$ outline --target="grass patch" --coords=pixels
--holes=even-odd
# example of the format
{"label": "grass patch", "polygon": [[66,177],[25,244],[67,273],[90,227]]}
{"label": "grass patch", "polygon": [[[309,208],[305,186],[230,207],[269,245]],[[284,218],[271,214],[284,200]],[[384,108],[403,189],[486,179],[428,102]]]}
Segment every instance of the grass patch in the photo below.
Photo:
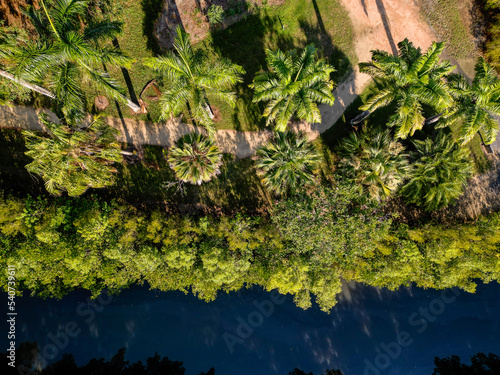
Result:
{"label": "grass patch", "polygon": [[[337,83],[347,76],[357,62],[354,50],[354,36],[348,13],[337,0],[290,0],[277,7],[264,6],[256,10],[240,21],[223,30],[214,30],[209,37],[197,44],[196,48],[206,49],[209,54],[217,53],[244,67],[247,73],[242,84],[236,87],[238,99],[234,109],[222,102],[216,101],[211,104],[221,112],[221,119],[217,124],[217,129],[234,129],[242,131],[251,131],[261,129],[266,125],[262,117],[263,106],[252,103],[253,91],[248,88],[256,72],[266,68],[265,59],[265,49],[283,49],[302,48],[312,42],[319,48],[320,56],[326,58],[337,70],[332,77]],[[157,75],[150,69],[142,65],[142,61],[161,52],[153,32],[154,21],[159,15],[163,6],[163,0],[111,0],[115,17],[124,23],[124,30],[118,41],[120,49],[137,61],[129,72],[133,89],[138,96],[145,84]],[[134,115],[125,105],[119,104],[123,116],[154,122],[159,122],[160,109],[157,102],[148,101],[148,115]],[[109,67],[109,73],[124,87],[128,86],[121,69]],[[85,91],[89,100],[88,107],[92,110],[93,100],[99,93],[88,86]],[[105,113],[110,116],[119,117],[120,112],[112,102]]]}
{"label": "grass patch", "polygon": [[477,50],[474,42],[474,38],[466,17],[468,2],[452,0],[418,0],[419,5],[425,18],[436,32],[440,40],[446,42],[446,50],[454,59],[475,58],[477,55]]}
{"label": "grass patch", "polygon": [[[134,93],[137,97],[145,85],[148,81],[156,77],[156,73],[151,69],[142,64],[145,58],[152,57],[161,51],[153,34],[154,21],[163,7],[163,1],[157,0],[111,0],[111,6],[113,10],[113,19],[123,22],[123,33],[117,38],[119,47],[125,54],[135,59],[135,62],[132,67],[128,72]],[[125,104],[119,104],[119,110],[113,101],[109,105],[104,114],[115,117],[120,117],[120,110],[123,117],[129,117],[141,120],[157,122],[159,119],[160,110],[156,102],[148,103],[148,113],[144,115],[136,115]],[[131,95],[124,74],[120,68],[108,67],[108,72],[122,87],[126,89],[126,95],[131,98]],[[86,95],[89,100],[88,107],[91,112],[93,109],[93,100],[98,95],[98,91],[88,86],[86,88]]]}
{"label": "grass patch", "polygon": [[236,88],[238,98],[235,110],[221,102],[213,103],[220,110],[222,119],[217,125],[218,129],[229,128],[240,130],[256,130],[264,127],[264,121],[261,116],[264,107],[252,103],[253,92],[248,86],[257,72],[266,69],[265,50],[302,48],[313,42],[318,47],[320,56],[327,59],[337,70],[332,77],[337,83],[342,81],[349,73],[357,62],[354,50],[354,35],[347,11],[335,0],[290,0],[277,7],[264,7],[237,23],[223,30],[214,30],[208,38],[198,44],[198,47],[218,54],[244,67],[246,71],[244,82]]}

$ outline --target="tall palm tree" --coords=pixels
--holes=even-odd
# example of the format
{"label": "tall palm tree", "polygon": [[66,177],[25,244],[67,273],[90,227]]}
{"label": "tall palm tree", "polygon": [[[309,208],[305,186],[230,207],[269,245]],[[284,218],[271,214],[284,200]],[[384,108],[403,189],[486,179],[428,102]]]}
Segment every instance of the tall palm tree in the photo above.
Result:
{"label": "tall palm tree", "polygon": [[402,144],[392,139],[390,131],[378,132],[363,131],[361,134],[353,133],[342,141],[338,150],[338,155],[342,158],[339,163],[339,172],[349,178],[351,178],[363,186],[371,197],[380,200],[388,197],[401,185],[409,170],[407,155],[404,152],[404,148]]}
{"label": "tall palm tree", "polygon": [[176,142],[176,146],[171,148],[168,154],[168,161],[171,167],[175,172],[177,178],[182,181],[200,185],[203,182],[207,182],[220,173],[220,167],[222,163],[222,155],[217,146],[210,138],[198,133],[192,133],[182,137]]}
{"label": "tall palm tree", "polygon": [[456,74],[449,75],[448,79],[451,93],[456,102],[456,109],[448,119],[449,121],[462,120],[460,135],[460,142],[464,144],[468,143],[478,131],[483,131],[485,138],[485,143],[490,144],[495,141],[499,128],[498,120],[493,116],[500,116],[500,81],[495,71],[483,58],[480,57],[475,67],[475,76],[471,85],[463,76]]}
{"label": "tall palm tree", "polygon": [[396,111],[389,119],[388,125],[397,127],[396,137],[405,139],[408,135],[413,136],[415,131],[421,129],[425,119],[423,115],[423,105],[429,106],[437,112],[445,112],[452,104],[452,99],[442,78],[456,69],[447,61],[438,62],[444,47],[444,43],[433,43],[424,54],[406,39],[398,44],[399,56],[394,56],[385,51],[378,50],[372,51],[372,58],[371,62],[359,63],[360,71],[371,75],[377,83],[378,91],[360,109],[372,112],[379,108],[395,103]]}
{"label": "tall palm tree", "polygon": [[[121,23],[107,20],[92,22],[84,26],[83,19],[89,0],[58,0],[53,2],[51,7],[47,7],[44,0],[40,0],[41,9],[37,10],[32,8],[27,13],[36,31],[36,37],[23,39],[0,38],[0,58],[2,65],[0,75],[15,82],[49,97],[58,99],[62,104],[61,108],[66,118],[82,118],[85,111],[84,94],[81,86],[83,82],[90,82],[111,97],[125,103],[138,112],[140,107],[128,99],[114,80],[105,72],[99,69],[105,64],[130,67],[132,60],[124,55],[116,48],[104,43],[121,33]],[[41,86],[46,84],[48,88]]]}
{"label": "tall palm tree", "polygon": [[27,171],[41,176],[44,180],[47,191],[54,195],[59,195],[66,190],[69,196],[78,196],[82,194],[89,188],[99,188],[113,185],[113,174],[117,170],[111,165],[122,160],[119,143],[114,139],[118,131],[104,123],[98,116],[84,129],[78,129],[76,123],[57,124],[49,121],[44,113],[39,120],[49,129],[49,137],[30,131],[23,131],[27,148],[26,155],[34,159],[30,164],[26,165]]}
{"label": "tall palm tree", "polygon": [[452,140],[451,136],[440,133],[435,141],[429,138],[424,141],[413,141],[417,151],[411,154],[415,160],[410,173],[409,180],[401,189],[402,196],[409,202],[421,206],[426,210],[431,211],[444,207],[460,196],[467,179],[472,176],[473,168],[473,164],[468,149],[461,147]]}
{"label": "tall palm tree", "polygon": [[[29,83],[21,78],[17,77],[5,70],[6,69],[5,64],[7,57],[11,54],[10,49],[17,45],[19,43],[25,43],[27,39],[27,35],[26,30],[7,26],[4,26],[3,21],[0,21],[0,76],[6,78],[10,81],[4,81],[22,86],[26,89],[35,91],[52,99],[55,99],[55,95],[48,90],[38,85]],[[8,85],[7,83],[3,83],[3,85]]]}
{"label": "tall palm tree", "polygon": [[256,166],[258,173],[262,178],[263,183],[269,190],[278,195],[295,194],[300,188],[313,182],[314,176],[314,171],[318,166],[321,159],[321,155],[313,144],[307,141],[305,133],[296,133],[292,131],[280,132],[277,131],[269,142],[257,150],[256,155]]}
{"label": "tall palm tree", "polygon": [[321,115],[316,103],[325,103],[330,105],[334,104],[333,85],[329,75],[336,70],[324,60],[316,57],[317,50],[311,43],[300,54],[293,50],[285,53],[279,50],[275,52],[266,49],[266,60],[270,71],[257,73],[250,87],[255,89],[254,102],[268,102],[263,115],[267,120],[267,124],[275,123],[275,129],[280,132],[284,132],[290,119],[294,116],[312,123],[321,122]]}
{"label": "tall palm tree", "polygon": [[234,107],[236,98],[235,94],[231,89],[234,84],[242,81],[242,76],[245,72],[243,68],[222,58],[209,58],[202,50],[193,50],[188,34],[178,26],[174,43],[175,53],[171,51],[165,56],[146,59],[144,63],[165,76],[166,80],[166,89],[161,96],[160,100],[162,105],[162,117],[166,119],[173,115],[178,116],[185,107],[194,120],[201,125],[205,126],[211,136],[214,131],[213,113],[209,101],[216,98],[224,101]]}

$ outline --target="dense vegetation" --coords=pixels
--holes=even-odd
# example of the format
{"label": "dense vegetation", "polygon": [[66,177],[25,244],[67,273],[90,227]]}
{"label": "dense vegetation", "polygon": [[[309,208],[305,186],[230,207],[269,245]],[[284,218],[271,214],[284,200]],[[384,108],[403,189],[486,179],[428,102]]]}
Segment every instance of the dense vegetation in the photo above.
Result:
{"label": "dense vegetation", "polygon": [[[180,216],[157,209],[141,210],[120,200],[105,201],[89,194],[79,199],[3,196],[0,203],[1,263],[16,265],[21,287],[38,295],[59,297],[76,288],[87,288],[97,295],[104,287],[116,292],[132,284],[145,282],[161,290],[190,290],[205,300],[213,300],[219,291],[230,291],[254,284],[292,294],[300,307],[310,307],[312,294],[325,312],[335,304],[342,278],[394,289],[412,282],[422,287],[445,288],[457,286],[472,292],[475,278],[487,281],[500,279],[500,215],[495,214],[472,223],[425,224],[420,227],[406,227],[385,211],[380,202],[399,195],[408,203],[432,212],[446,206],[460,196],[475,167],[464,145],[482,130],[487,144],[497,138],[492,116],[500,114],[500,82],[487,62],[479,58],[472,84],[451,73],[454,68],[448,60],[439,60],[445,44],[435,42],[425,53],[405,39],[398,44],[399,56],[373,50],[371,61],[360,64],[360,69],[376,78],[371,97],[360,109],[371,112],[364,129],[321,153],[317,143],[308,142],[305,135],[287,131],[290,120],[321,121],[317,103],[333,104],[333,68],[311,43],[301,50],[286,48],[265,49],[267,66],[251,70],[192,46],[188,34],[178,29],[173,52],[142,61],[161,74],[166,86],[160,98],[163,118],[183,113],[207,130],[208,136],[188,135],[160,157],[180,181],[194,184],[213,183],[225,165],[216,143],[213,102],[223,102],[236,108],[242,82],[248,83],[250,73],[253,102],[267,102],[261,113],[277,131],[270,141],[260,148],[247,170],[260,178],[261,188],[274,198],[261,216]],[[87,96],[83,89],[86,77],[112,98],[134,105],[100,66],[131,67],[131,62],[114,43],[123,24],[105,19],[90,19],[85,11],[88,0],[41,1],[42,9],[30,14],[37,31],[24,40],[20,31],[1,28],[0,72],[4,78],[51,99],[60,123],[45,122],[50,132],[42,136],[26,132],[27,155],[34,161],[27,165],[28,170],[43,177],[51,194],[82,195],[87,189],[112,185],[114,165],[127,169],[108,125],[81,127]],[[458,136],[450,135],[449,124],[460,130]],[[380,120],[382,129],[372,125]]]}
{"label": "dense vegetation", "polygon": [[488,39],[485,48],[485,55],[496,69],[500,71],[500,2],[496,0],[484,0],[485,8],[484,12],[488,23],[487,31],[487,35]]}
{"label": "dense vegetation", "polygon": [[[121,375],[152,375],[156,374],[169,375],[184,375],[186,371],[182,362],[173,360],[155,353],[153,357],[148,357],[144,364],[142,361],[132,362],[125,360],[126,348],[121,348],[107,361],[103,358],[93,358],[86,364],[78,367],[72,354],[64,354],[60,360],[46,367],[41,371],[33,370],[35,362],[34,354],[40,351],[37,343],[26,342],[19,345],[18,352],[19,364],[16,369],[9,367],[6,375],[22,373],[28,373],[32,375],[65,375],[69,373],[77,375],[85,375],[91,373],[95,375],[106,375],[110,374]],[[444,358],[435,357],[434,361],[435,367],[432,375],[494,375],[500,372],[500,357],[494,354],[477,353],[471,356],[471,365],[463,363],[459,357],[455,355]],[[308,373],[296,368],[287,375],[313,375],[312,371]],[[323,375],[343,375],[342,370],[326,369]],[[216,375],[216,369],[212,367],[209,371],[200,373],[199,375]],[[0,353],[0,358],[5,362],[7,358],[6,353]]]}
{"label": "dense vegetation", "polygon": [[431,225],[415,228],[399,225],[382,213],[376,203],[365,200],[356,186],[338,181],[334,187],[320,189],[310,194],[300,194],[278,203],[268,220],[258,217],[224,217],[218,220],[208,217],[193,218],[168,215],[156,210],[145,212],[118,202],[103,202],[91,196],[77,199],[61,198],[49,200],[42,198],[22,200],[4,197],[0,205],[1,265],[15,265],[20,288],[41,296],[61,297],[75,288],[85,288],[96,294],[106,288],[116,292],[135,283],[147,282],[154,289],[191,291],[204,300],[213,300],[219,291],[230,291],[254,284],[292,294],[298,305],[305,308],[310,306],[312,293],[323,310],[327,311],[335,304],[342,278],[394,289],[412,282],[422,287],[443,288],[457,286],[473,292],[477,278],[486,282],[500,278],[500,260],[497,253],[500,240],[500,215],[496,214],[468,224]]}

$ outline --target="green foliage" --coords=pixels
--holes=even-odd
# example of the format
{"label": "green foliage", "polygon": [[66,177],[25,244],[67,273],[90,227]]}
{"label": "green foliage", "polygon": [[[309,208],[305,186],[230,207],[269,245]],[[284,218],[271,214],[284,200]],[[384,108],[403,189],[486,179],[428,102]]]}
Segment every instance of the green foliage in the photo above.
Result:
{"label": "green foliage", "polygon": [[428,224],[418,228],[411,229],[400,225],[395,232],[385,240],[385,247],[390,250],[383,255],[378,251],[358,264],[356,280],[377,286],[382,286],[396,289],[401,285],[413,282],[420,287],[441,289],[453,287],[459,287],[470,292],[474,292],[476,286],[474,279],[480,278],[486,283],[500,278],[500,215],[496,214],[490,217],[481,218],[476,223],[445,225],[436,225]]}
{"label": "green foliage", "polygon": [[379,200],[390,196],[401,184],[408,173],[409,169],[407,157],[409,155],[404,154],[404,148],[401,143],[394,141],[389,131],[381,132],[367,131],[363,131],[360,134],[352,132],[348,138],[344,138],[339,147],[338,151],[338,155],[342,158],[339,162],[339,172],[348,178],[352,178],[359,184],[363,185],[370,196]]}
{"label": "green foliage", "polygon": [[500,81],[495,71],[483,58],[479,58],[475,68],[475,76],[471,85],[466,78],[458,74],[451,74],[448,78],[451,93],[456,102],[456,109],[449,117],[449,121],[462,120],[460,135],[460,140],[463,145],[470,142],[477,132],[482,131],[484,136],[485,143],[490,144],[495,141],[499,130],[498,121],[494,116],[500,116]]}
{"label": "green foliage", "polygon": [[[341,289],[341,278],[394,289],[412,282],[424,288],[439,288],[459,287],[472,292],[478,279],[487,282],[500,279],[500,215],[496,214],[473,223],[446,225],[429,224],[416,228],[396,224],[386,217],[375,203],[366,201],[358,186],[339,181],[333,188],[321,188],[312,194],[297,196],[278,202],[272,214],[273,224],[260,217],[204,217],[194,218],[172,215],[156,210],[144,212],[126,204],[101,201],[94,196],[83,198],[28,198],[23,201],[0,195],[0,266],[15,265],[19,289],[43,297],[61,297],[72,290],[83,288],[97,295],[104,289],[116,292],[133,284],[146,282],[153,288],[165,291],[172,290],[191,291],[204,300],[213,300],[220,291],[234,291],[246,286],[259,285],[268,290],[277,289],[282,293],[290,293],[298,305],[304,308],[310,307],[312,296],[325,312],[335,305],[337,296]],[[7,280],[2,278],[0,287],[5,290]]]}
{"label": "green foliage", "polygon": [[333,106],[334,98],[332,93],[333,83],[330,79],[330,74],[336,70],[323,59],[317,59],[317,48],[310,43],[300,54],[295,50],[284,53],[280,50],[275,51],[266,50],[266,60],[270,71],[257,73],[251,86],[255,91],[253,102],[268,102],[263,115],[267,120],[268,125],[274,122],[277,131],[284,132],[287,128],[289,120],[294,116],[312,123],[321,123],[321,115],[316,103],[325,103]]}
{"label": "green foliage", "polygon": [[[0,81],[0,105],[8,105],[14,102],[21,102],[31,100],[30,90],[11,81],[3,78]],[[10,26],[4,26],[4,21],[0,19],[0,46],[16,44],[18,40],[26,40],[27,36],[26,30]],[[8,52],[0,50],[0,69],[5,69],[4,62]]]}
{"label": "green foliage", "polygon": [[220,23],[223,21],[224,13],[222,6],[218,5],[212,4],[209,8],[207,12],[207,16],[211,25],[215,25]]}
{"label": "green foliage", "polygon": [[103,64],[130,67],[132,60],[121,53],[117,48],[105,44],[121,32],[121,23],[105,20],[83,24],[89,0],[60,0],[50,3],[48,8],[42,0],[40,9],[30,8],[27,14],[36,31],[35,38],[31,39],[0,40],[0,57],[5,63],[6,68],[17,77],[36,84],[46,84],[62,104],[61,109],[65,117],[73,119],[82,118],[85,112],[85,100],[81,85],[83,81],[92,82],[97,88],[113,98],[123,100],[122,90],[108,74],[101,70]]}
{"label": "green foliage", "polygon": [[292,131],[275,132],[271,141],[256,151],[256,167],[264,185],[272,192],[279,195],[296,194],[304,185],[310,185],[314,180],[314,170],[318,167],[321,157],[313,143],[308,142],[305,134],[301,133],[298,134]]}
{"label": "green foliage", "polygon": [[384,236],[387,231],[391,221],[383,218],[384,216],[375,202],[371,202],[366,199],[360,187],[349,182],[340,181],[332,188],[320,188],[310,194],[303,194],[278,202],[272,212],[272,219],[285,239],[290,242],[288,248],[295,253],[311,255],[311,261],[329,264],[336,263],[341,263],[343,267],[350,268],[356,265],[356,257],[372,249],[373,243]]}
{"label": "green foliage", "polygon": [[486,0],[487,18],[487,28],[488,40],[485,46],[485,55],[491,64],[499,71],[500,67],[500,2],[496,0]]}
{"label": "green foliage", "polygon": [[397,127],[396,137],[403,139],[413,135],[415,131],[421,129],[425,119],[423,113],[423,105],[427,105],[438,113],[446,111],[452,103],[452,99],[442,78],[454,70],[455,66],[450,65],[449,61],[438,61],[444,48],[444,43],[433,43],[426,53],[422,53],[420,48],[416,48],[413,43],[406,39],[398,43],[399,53],[397,57],[385,51],[377,50],[372,52],[372,61],[359,64],[361,72],[371,75],[378,84],[378,91],[360,109],[372,112],[379,108],[392,104],[396,104],[396,112],[389,119],[388,126]]}
{"label": "green foliage", "polygon": [[32,131],[22,131],[25,137],[27,150],[25,154],[34,160],[25,167],[29,172],[39,175],[44,179],[47,191],[52,194],[59,195],[66,190],[70,196],[77,196],[82,194],[89,188],[98,188],[113,185],[113,173],[117,171],[112,165],[116,162],[121,162],[120,146],[115,139],[117,130],[104,123],[102,119],[96,117],[85,130],[76,130],[76,124],[72,124],[74,128],[50,122],[46,115],[41,115],[40,120],[50,132],[48,137],[36,133]]}
{"label": "green foliage", "polygon": [[176,142],[176,146],[171,148],[168,155],[168,161],[170,166],[175,172],[177,178],[182,181],[200,185],[203,182],[207,182],[220,173],[220,167],[222,163],[222,155],[214,142],[210,138],[206,137],[199,133],[192,133],[182,137]]}
{"label": "green foliage", "polygon": [[448,206],[452,201],[460,196],[467,179],[472,176],[473,168],[473,164],[468,150],[461,147],[452,140],[451,137],[444,134],[439,134],[435,141],[429,138],[424,141],[417,140],[413,142],[417,150],[411,155],[415,160],[410,173],[409,180],[401,189],[401,193],[408,202],[421,206],[425,209],[431,211]]}
{"label": "green foliage", "polygon": [[201,125],[205,126],[211,137],[214,132],[214,124],[208,99],[218,99],[224,101],[233,107],[235,103],[235,93],[230,90],[235,84],[242,81],[241,75],[245,73],[243,68],[224,59],[212,56],[210,59],[202,50],[193,50],[188,34],[178,26],[174,44],[175,54],[172,50],[165,56],[145,59],[145,64],[163,75],[166,80],[166,89],[160,98],[162,107],[162,117],[166,119],[173,115],[177,116],[186,106],[191,117]]}

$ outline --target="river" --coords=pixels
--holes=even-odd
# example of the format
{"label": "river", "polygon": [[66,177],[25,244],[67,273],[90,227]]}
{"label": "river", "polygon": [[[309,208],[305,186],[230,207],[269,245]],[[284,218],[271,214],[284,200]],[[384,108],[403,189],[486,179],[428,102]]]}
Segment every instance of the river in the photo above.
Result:
{"label": "river", "polygon": [[[90,293],[82,291],[72,292],[61,300],[18,297],[16,301],[17,315],[17,342],[37,341],[50,363],[50,356],[58,354],[53,360],[60,359],[63,352],[72,352],[78,365],[84,364],[92,357],[110,358],[121,347],[127,347],[126,359],[132,361],[143,360],[157,352],[170,359],[184,362],[187,375],[196,375],[214,366],[217,375],[253,374],[286,374],[296,368],[319,375],[327,368],[340,369],[345,375],[404,374],[409,375],[432,374],[434,357],[456,355],[468,360],[469,356],[477,352],[500,354],[500,286],[497,282],[479,285],[474,295],[456,289],[443,291],[403,288],[393,292],[353,283],[345,284],[339,302],[329,314],[323,312],[315,305],[306,311],[296,307],[290,296],[282,296],[255,288],[220,295],[215,301],[209,303],[179,292],[160,292],[137,286],[124,291],[118,296],[103,295],[94,304],[86,302]],[[66,330],[70,335],[56,333]],[[54,341],[59,341],[59,349]]]}

